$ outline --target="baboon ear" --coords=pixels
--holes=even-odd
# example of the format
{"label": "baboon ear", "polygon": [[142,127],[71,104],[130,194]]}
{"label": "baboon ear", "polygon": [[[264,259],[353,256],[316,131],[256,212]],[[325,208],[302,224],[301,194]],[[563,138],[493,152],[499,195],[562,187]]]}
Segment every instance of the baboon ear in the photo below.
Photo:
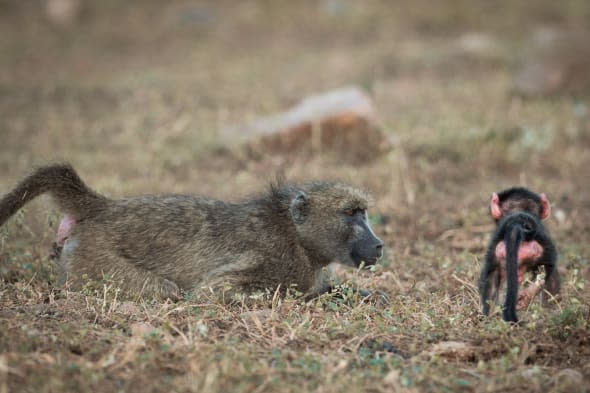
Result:
{"label": "baboon ear", "polygon": [[494,192],[492,195],[490,202],[490,211],[491,215],[496,221],[500,219],[501,218],[503,213],[500,206],[499,196]]}
{"label": "baboon ear", "polygon": [[295,224],[302,224],[305,220],[306,216],[306,212],[308,204],[308,197],[303,191],[299,191],[291,201],[290,210],[293,220]]}

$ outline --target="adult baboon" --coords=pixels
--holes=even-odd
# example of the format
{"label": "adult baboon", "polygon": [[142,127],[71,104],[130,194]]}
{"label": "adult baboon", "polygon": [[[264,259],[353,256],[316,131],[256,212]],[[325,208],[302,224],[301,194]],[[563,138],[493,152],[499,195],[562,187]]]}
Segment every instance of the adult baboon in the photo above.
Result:
{"label": "adult baboon", "polygon": [[121,199],[110,199],[88,188],[69,164],[58,164],[39,168],[21,182],[0,200],[0,225],[31,199],[48,192],[66,216],[60,225],[57,238],[59,257],[56,264],[60,280],[71,282],[74,288],[79,288],[85,279],[100,280],[106,276],[114,280],[126,294],[177,298],[180,291],[228,284],[237,291],[296,286],[297,291],[315,295],[328,289],[323,268],[333,261],[354,266],[375,264],[382,255],[383,243],[373,232],[367,218],[368,197],[364,192],[340,183],[315,182],[300,186],[273,184],[265,195],[237,203],[232,203],[186,195],[150,195]]}

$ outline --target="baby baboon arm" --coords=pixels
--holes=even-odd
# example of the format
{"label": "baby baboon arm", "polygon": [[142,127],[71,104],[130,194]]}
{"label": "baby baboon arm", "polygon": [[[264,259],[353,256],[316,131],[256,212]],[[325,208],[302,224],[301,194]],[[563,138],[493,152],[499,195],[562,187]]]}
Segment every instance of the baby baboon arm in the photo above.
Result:
{"label": "baby baboon arm", "polygon": [[544,271],[537,275],[535,281],[529,286],[519,293],[517,308],[518,310],[523,309],[529,306],[532,301],[543,289],[547,285],[546,274]]}
{"label": "baby baboon arm", "polygon": [[535,282],[521,291],[520,291],[518,295],[517,306],[517,310],[521,310],[527,308],[533,300],[542,290],[543,282]]}

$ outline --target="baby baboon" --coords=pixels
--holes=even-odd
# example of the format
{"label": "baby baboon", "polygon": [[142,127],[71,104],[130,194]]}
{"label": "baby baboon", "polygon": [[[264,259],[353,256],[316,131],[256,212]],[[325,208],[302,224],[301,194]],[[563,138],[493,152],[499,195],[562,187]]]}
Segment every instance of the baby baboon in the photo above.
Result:
{"label": "baby baboon", "polygon": [[[501,283],[507,281],[507,293],[502,315],[506,321],[517,322],[516,311],[526,307],[542,288],[554,296],[559,292],[560,286],[559,272],[556,267],[558,251],[541,221],[550,216],[550,205],[545,193],[538,194],[522,187],[515,187],[503,191],[498,194],[493,193],[490,202],[490,213],[496,224],[496,228],[490,240],[480,278],[479,285],[483,314],[488,315],[490,309],[489,300],[497,302]],[[518,287],[523,281],[525,274],[529,272],[538,277],[543,269],[545,273],[545,278],[519,292]]]}
{"label": "baby baboon", "polygon": [[480,279],[480,293],[484,315],[488,315],[490,306],[489,300],[497,301],[501,283],[506,279],[507,289],[505,303],[503,309],[503,317],[505,321],[518,322],[516,313],[520,303],[524,303],[526,299],[519,296],[518,287],[522,282],[524,274],[529,271],[536,273],[543,267],[548,281],[552,280],[556,267],[557,252],[554,244],[545,229],[541,221],[536,215],[521,211],[517,211],[506,215],[500,220],[488,246]]}
{"label": "baby baboon", "polygon": [[177,298],[180,290],[191,290],[203,287],[216,287],[228,284],[235,290],[246,292],[259,289],[296,286],[297,291],[310,294],[319,294],[329,288],[323,268],[333,261],[354,266],[375,264],[382,255],[383,243],[372,231],[367,218],[368,196],[364,192],[340,183],[315,182],[300,186],[273,184],[266,195],[239,203],[231,203],[185,195],[151,195],[122,199],[109,199],[88,188],[69,164],[57,164],[37,169],[0,200],[0,225],[30,200],[43,193],[49,193],[66,216],[60,225],[57,242],[61,249],[57,263],[58,275],[62,281],[70,280],[74,288],[80,288],[84,278],[99,280],[106,276],[118,283],[126,294]]}
{"label": "baby baboon", "polygon": [[[531,214],[541,220],[545,220],[551,215],[551,208],[549,200],[543,192],[539,194],[523,187],[514,187],[501,191],[499,194],[493,193],[490,202],[490,214],[498,226],[501,219],[503,219],[506,215],[517,212],[526,212]],[[538,265],[530,262],[535,260],[534,256],[540,248],[542,252],[545,246],[541,244],[535,239],[530,242],[524,241],[520,247],[519,256],[519,270],[526,268],[526,272],[538,273]],[[559,272],[556,267],[551,274],[547,274],[546,281],[543,288],[547,290],[552,296],[556,296],[560,292],[561,281]],[[500,255],[507,247],[502,239],[499,244]],[[543,232],[549,236],[547,231],[543,228]]]}

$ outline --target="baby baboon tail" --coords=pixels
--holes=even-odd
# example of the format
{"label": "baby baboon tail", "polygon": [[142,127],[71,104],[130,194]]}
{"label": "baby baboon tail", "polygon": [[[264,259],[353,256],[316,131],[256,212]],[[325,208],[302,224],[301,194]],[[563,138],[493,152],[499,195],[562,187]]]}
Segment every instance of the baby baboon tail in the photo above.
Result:
{"label": "baby baboon tail", "polygon": [[28,202],[42,194],[49,193],[62,210],[76,218],[87,214],[95,209],[99,208],[109,200],[88,188],[75,171],[69,164],[56,164],[39,168],[19,183],[15,188],[0,199],[0,226]]}

